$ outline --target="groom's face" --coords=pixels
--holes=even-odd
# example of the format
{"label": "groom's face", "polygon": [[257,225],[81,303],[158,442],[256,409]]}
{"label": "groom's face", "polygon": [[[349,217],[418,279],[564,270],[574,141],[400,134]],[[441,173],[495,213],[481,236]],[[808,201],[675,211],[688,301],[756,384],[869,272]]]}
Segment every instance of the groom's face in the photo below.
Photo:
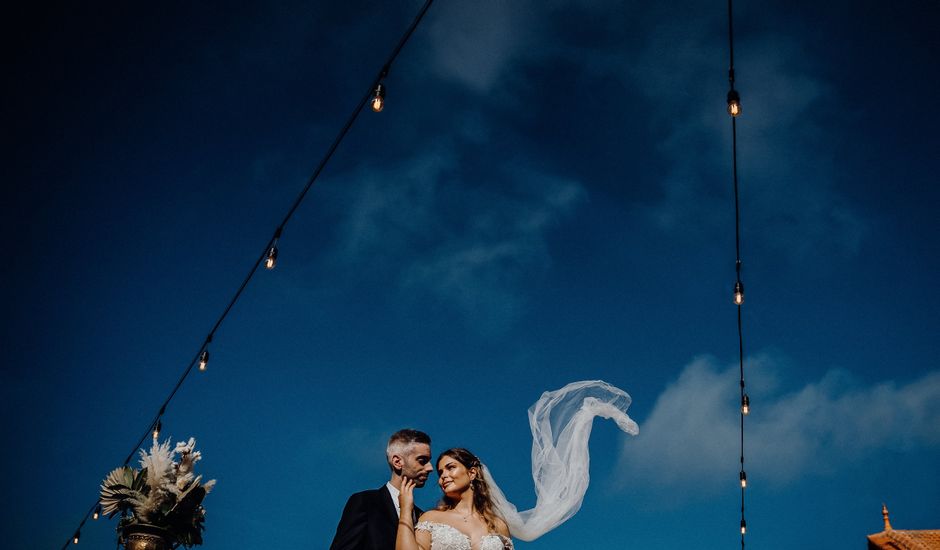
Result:
{"label": "groom's face", "polygon": [[433,469],[431,462],[431,451],[429,445],[421,443],[415,443],[406,449],[401,464],[402,476],[413,480],[417,487],[423,487],[427,480]]}

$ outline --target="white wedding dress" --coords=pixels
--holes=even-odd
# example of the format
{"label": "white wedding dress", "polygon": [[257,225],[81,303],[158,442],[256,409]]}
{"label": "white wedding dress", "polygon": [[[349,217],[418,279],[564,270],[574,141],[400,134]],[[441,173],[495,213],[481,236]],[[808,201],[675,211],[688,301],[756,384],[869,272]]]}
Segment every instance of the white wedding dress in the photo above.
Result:
{"label": "white wedding dress", "polygon": [[431,533],[431,550],[513,550],[513,545],[511,539],[495,533],[484,535],[481,539],[479,548],[472,548],[471,540],[467,535],[450,525],[442,523],[426,521],[421,521],[416,526],[416,531],[426,531]]}

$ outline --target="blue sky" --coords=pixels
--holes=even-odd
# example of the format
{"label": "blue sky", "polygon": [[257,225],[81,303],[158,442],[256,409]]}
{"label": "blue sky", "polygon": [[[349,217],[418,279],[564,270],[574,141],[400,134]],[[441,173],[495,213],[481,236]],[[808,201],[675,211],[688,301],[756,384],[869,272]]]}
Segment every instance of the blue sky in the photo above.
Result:
{"label": "blue sky", "polygon": [[[620,547],[734,548],[738,543],[737,337],[733,304],[734,241],[724,4],[488,0],[474,3],[437,1],[390,71],[385,112],[364,112],[284,232],[277,269],[258,273],[215,337],[208,371],[190,376],[163,418],[164,432],[177,440],[196,436],[203,474],[219,483],[207,500],[206,548],[326,547],[348,494],[384,483],[383,440],[401,426],[429,431],[435,451],[460,444],[479,453],[517,506],[533,505],[526,409],[545,391],[582,379],[603,379],[629,392],[641,435],[632,438],[598,420],[591,443],[592,482],[579,515],[525,548]],[[60,548],[96,497],[98,484],[130,452],[422,1],[354,2],[42,8],[11,13],[15,40],[5,96],[6,158],[3,366],[0,405],[9,496],[18,513],[3,515],[10,548]],[[914,1],[899,7],[877,2],[778,2],[736,6],[736,73],[744,111],[738,123],[746,366],[753,411],[747,420],[748,545],[755,548],[862,547],[865,535],[881,530],[880,506],[887,502],[896,528],[939,528],[935,502],[940,501],[940,354],[937,155],[937,3]],[[114,522],[100,521],[83,528],[82,547],[111,547]],[[418,495],[419,505],[432,506],[439,493],[430,485]]]}

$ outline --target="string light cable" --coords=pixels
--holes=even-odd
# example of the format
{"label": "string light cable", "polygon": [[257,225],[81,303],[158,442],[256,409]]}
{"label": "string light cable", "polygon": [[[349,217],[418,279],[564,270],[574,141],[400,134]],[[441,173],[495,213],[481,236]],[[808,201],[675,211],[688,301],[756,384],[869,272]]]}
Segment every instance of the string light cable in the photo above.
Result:
{"label": "string light cable", "polygon": [[750,400],[746,390],[744,362],[742,307],[744,303],[744,285],[741,279],[742,265],[740,239],[740,212],[739,189],[737,166],[737,139],[736,124],[741,112],[740,94],[735,87],[733,13],[733,0],[728,0],[729,77],[729,91],[727,95],[727,111],[731,118],[732,136],[732,171],[735,219],[735,280],[732,297],[737,310],[737,325],[739,362],[740,412],[740,467],[739,478],[741,495],[740,506],[740,523],[741,549],[745,549],[745,536],[747,532],[745,501],[745,493],[747,486],[747,476],[745,468],[745,418],[750,412]]}
{"label": "string light cable", "polygon": [[[123,465],[127,466],[148,437],[158,437],[162,426],[161,420],[168,406],[194,368],[198,366],[200,371],[206,370],[209,355],[208,348],[215,334],[221,326],[262,264],[268,269],[273,269],[277,259],[277,244],[285,227],[306,197],[308,192],[316,181],[351,128],[366,104],[375,98],[379,89],[381,90],[381,106],[384,107],[386,89],[383,80],[388,76],[391,66],[422,20],[432,4],[434,0],[427,0],[385,61],[380,70],[370,83],[366,92],[361,98],[289,209],[224,310],[215,323],[197,352],[183,371],[177,382],[140,438],[125,459]],[[100,507],[97,499],[84,515],[74,533],[61,548],[65,549],[70,545],[79,543],[81,529]]]}

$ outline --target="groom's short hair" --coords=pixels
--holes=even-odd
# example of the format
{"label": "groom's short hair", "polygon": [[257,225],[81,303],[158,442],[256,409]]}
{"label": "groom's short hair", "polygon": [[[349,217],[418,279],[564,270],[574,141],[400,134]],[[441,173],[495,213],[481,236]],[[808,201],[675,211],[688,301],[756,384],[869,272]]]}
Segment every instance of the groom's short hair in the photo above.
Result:
{"label": "groom's short hair", "polygon": [[392,456],[395,455],[403,456],[409,447],[414,444],[419,443],[430,445],[431,441],[430,437],[425,433],[418,430],[410,429],[403,429],[394,433],[389,439],[386,451],[387,461],[391,465]]}

